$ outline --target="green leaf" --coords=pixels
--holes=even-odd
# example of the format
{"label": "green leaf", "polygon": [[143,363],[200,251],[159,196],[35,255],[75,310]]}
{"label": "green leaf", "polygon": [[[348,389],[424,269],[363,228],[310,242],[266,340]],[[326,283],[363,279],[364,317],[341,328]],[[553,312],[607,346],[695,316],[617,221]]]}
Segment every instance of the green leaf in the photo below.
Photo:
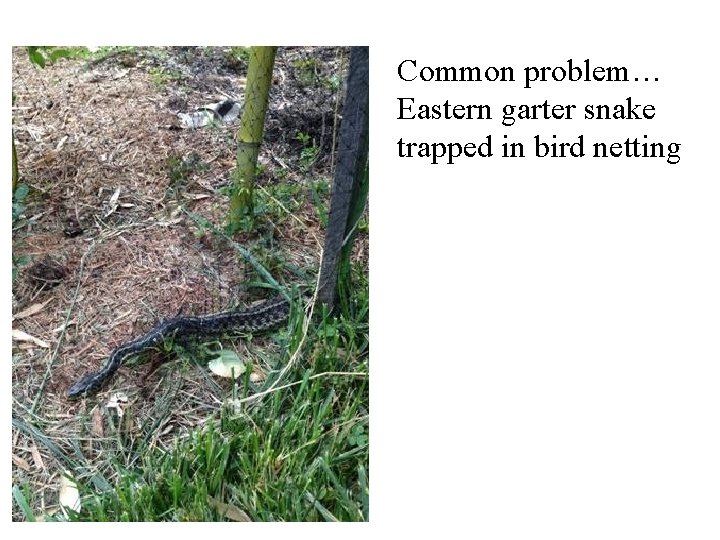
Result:
{"label": "green leaf", "polygon": [[79,48],[71,48],[47,46],[29,46],[27,48],[30,61],[35,64],[43,68],[49,63],[52,63],[61,58],[70,58],[79,53],[83,49]]}
{"label": "green leaf", "polygon": [[348,437],[348,442],[353,445],[358,446],[363,446],[367,444],[367,437],[365,434],[363,425],[357,424],[352,428],[351,432]]}
{"label": "green leaf", "polygon": [[50,50],[49,55],[50,62],[54,62],[60,58],[69,58],[73,56],[73,51],[69,49],[61,48]]}
{"label": "green leaf", "polygon": [[24,200],[29,193],[29,189],[28,185],[24,184],[19,184],[16,188],[14,195],[16,202],[20,202]]}
{"label": "green leaf", "polygon": [[45,59],[42,53],[40,52],[39,47],[28,47],[29,58],[34,64],[38,65],[43,68],[44,68],[46,64]]}
{"label": "green leaf", "polygon": [[14,485],[12,491],[13,497],[25,516],[26,519],[33,522],[36,521],[29,504],[28,503],[23,492],[18,486]]}
{"label": "green leaf", "polygon": [[230,350],[222,350],[219,355],[219,356],[209,362],[208,366],[212,372],[221,377],[234,377],[236,378],[241,375],[246,371],[246,367],[243,362],[235,352]]}

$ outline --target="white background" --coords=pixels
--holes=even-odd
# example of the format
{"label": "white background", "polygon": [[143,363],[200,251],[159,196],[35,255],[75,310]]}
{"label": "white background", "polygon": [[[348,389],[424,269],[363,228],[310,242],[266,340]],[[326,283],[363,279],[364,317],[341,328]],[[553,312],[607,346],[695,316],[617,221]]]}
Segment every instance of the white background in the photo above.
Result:
{"label": "white background", "polygon": [[[593,4],[592,10],[545,5],[486,11],[483,7],[459,19],[464,29],[437,17],[433,26],[395,43],[371,48],[372,158],[372,454],[373,520],[380,524],[401,523],[431,534],[469,530],[489,538],[718,538],[718,375],[720,190],[717,163],[717,34],[703,28],[706,15],[688,3],[669,14],[657,3],[634,9],[627,3]],[[469,141],[483,139],[488,132],[498,142],[504,133],[530,143],[534,134],[572,138],[583,132],[587,141],[635,138],[681,143],[681,163],[671,166],[663,159],[618,158],[542,159],[465,158],[450,166],[396,157],[396,140]],[[489,103],[499,111],[505,103],[588,103],[620,103],[628,96],[657,107],[656,119],[647,121],[557,121],[520,121],[508,129],[496,120],[396,121],[399,112],[398,97],[416,97],[416,103]],[[396,74],[398,64],[407,57],[427,66],[512,65],[520,75],[525,65],[562,65],[569,58],[627,67],[632,76],[659,78],[659,83],[548,83],[525,89],[518,83],[403,83]]]}
{"label": "white background", "polygon": [[[256,13],[241,3],[161,7],[123,2],[85,9],[12,7],[18,24],[3,23],[10,44],[357,44],[371,45],[371,524],[346,528],[301,527],[300,535],[374,534],[453,535],[486,538],[719,538],[720,532],[718,401],[720,302],[717,31],[708,3],[614,2],[548,2],[371,4],[276,2]],[[471,142],[490,133],[497,144],[504,134],[530,143],[536,134],[614,141],[647,135],[650,141],[681,143],[681,162],[673,166],[660,158],[550,159],[466,158],[451,166],[397,158],[397,140]],[[524,90],[521,83],[405,83],[397,77],[397,66],[403,59],[416,59],[420,66],[513,66],[519,76],[526,65],[562,65],[569,59],[627,67],[631,76],[659,78],[659,83],[546,83]],[[561,121],[521,121],[506,129],[497,114],[504,103],[617,104],[629,96],[658,110],[652,121]],[[417,103],[487,103],[497,116],[489,121],[398,121],[398,97],[415,97]],[[10,234],[6,235],[6,267],[10,273]],[[9,49],[5,49],[5,74],[9,76]],[[10,231],[9,201],[4,223]],[[261,533],[288,534],[273,528]]]}

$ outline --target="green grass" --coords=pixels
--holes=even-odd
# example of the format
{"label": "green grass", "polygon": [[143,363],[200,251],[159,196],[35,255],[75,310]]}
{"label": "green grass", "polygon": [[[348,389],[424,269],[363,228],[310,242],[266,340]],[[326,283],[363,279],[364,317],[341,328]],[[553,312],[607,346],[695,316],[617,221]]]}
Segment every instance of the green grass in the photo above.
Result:
{"label": "green grass", "polygon": [[257,217],[263,215],[268,219],[276,223],[281,223],[290,217],[288,216],[295,213],[301,208],[304,195],[302,192],[302,185],[295,183],[279,183],[268,184],[264,189],[259,189],[255,191],[255,213]]}
{"label": "green grass", "polygon": [[[82,496],[81,512],[68,511],[67,518],[57,514],[49,519],[68,519],[72,521],[200,521],[248,519],[254,521],[363,521],[369,519],[368,456],[369,452],[368,353],[368,290],[365,270],[356,266],[352,304],[357,307],[351,318],[316,312],[303,341],[303,314],[296,306],[287,327],[273,337],[286,351],[264,383],[255,388],[247,376],[238,378],[222,407],[203,421],[204,427],[179,438],[168,450],[150,443],[173,403],[157,399],[157,410],[151,411],[157,422],[139,431],[126,429],[133,419],[114,420],[114,432],[95,442],[102,446],[100,466],[75,459],[65,460]],[[23,512],[32,506],[28,490],[13,489],[14,501]],[[283,379],[276,381],[299,342],[303,342],[298,360],[285,371]],[[250,397],[259,392],[263,395],[258,400]]]}

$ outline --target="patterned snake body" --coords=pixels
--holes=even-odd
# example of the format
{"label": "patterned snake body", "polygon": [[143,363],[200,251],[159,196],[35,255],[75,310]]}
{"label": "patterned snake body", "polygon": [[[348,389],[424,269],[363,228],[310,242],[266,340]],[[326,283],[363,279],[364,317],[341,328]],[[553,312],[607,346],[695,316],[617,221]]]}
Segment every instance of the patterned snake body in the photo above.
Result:
{"label": "patterned snake body", "polygon": [[256,332],[268,329],[280,323],[289,316],[289,304],[283,297],[277,297],[241,311],[231,311],[199,316],[184,316],[172,318],[161,322],[141,337],[121,345],[112,352],[107,361],[98,371],[86,374],[67,390],[68,399],[76,399],[84,395],[98,391],[117,370],[125,359],[157,346],[167,338],[173,336],[210,335],[232,330],[242,332]]}

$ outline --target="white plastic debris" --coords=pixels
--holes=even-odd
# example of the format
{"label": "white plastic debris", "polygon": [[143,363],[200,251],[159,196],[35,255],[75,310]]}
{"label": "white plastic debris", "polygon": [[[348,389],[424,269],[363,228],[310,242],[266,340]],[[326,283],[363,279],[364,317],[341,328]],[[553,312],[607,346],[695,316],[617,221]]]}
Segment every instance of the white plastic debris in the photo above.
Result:
{"label": "white plastic debris", "polygon": [[240,103],[232,100],[226,100],[202,106],[196,111],[189,113],[177,113],[181,123],[181,127],[194,129],[208,125],[214,122],[218,122],[228,124],[235,120],[239,115],[241,108]]}

